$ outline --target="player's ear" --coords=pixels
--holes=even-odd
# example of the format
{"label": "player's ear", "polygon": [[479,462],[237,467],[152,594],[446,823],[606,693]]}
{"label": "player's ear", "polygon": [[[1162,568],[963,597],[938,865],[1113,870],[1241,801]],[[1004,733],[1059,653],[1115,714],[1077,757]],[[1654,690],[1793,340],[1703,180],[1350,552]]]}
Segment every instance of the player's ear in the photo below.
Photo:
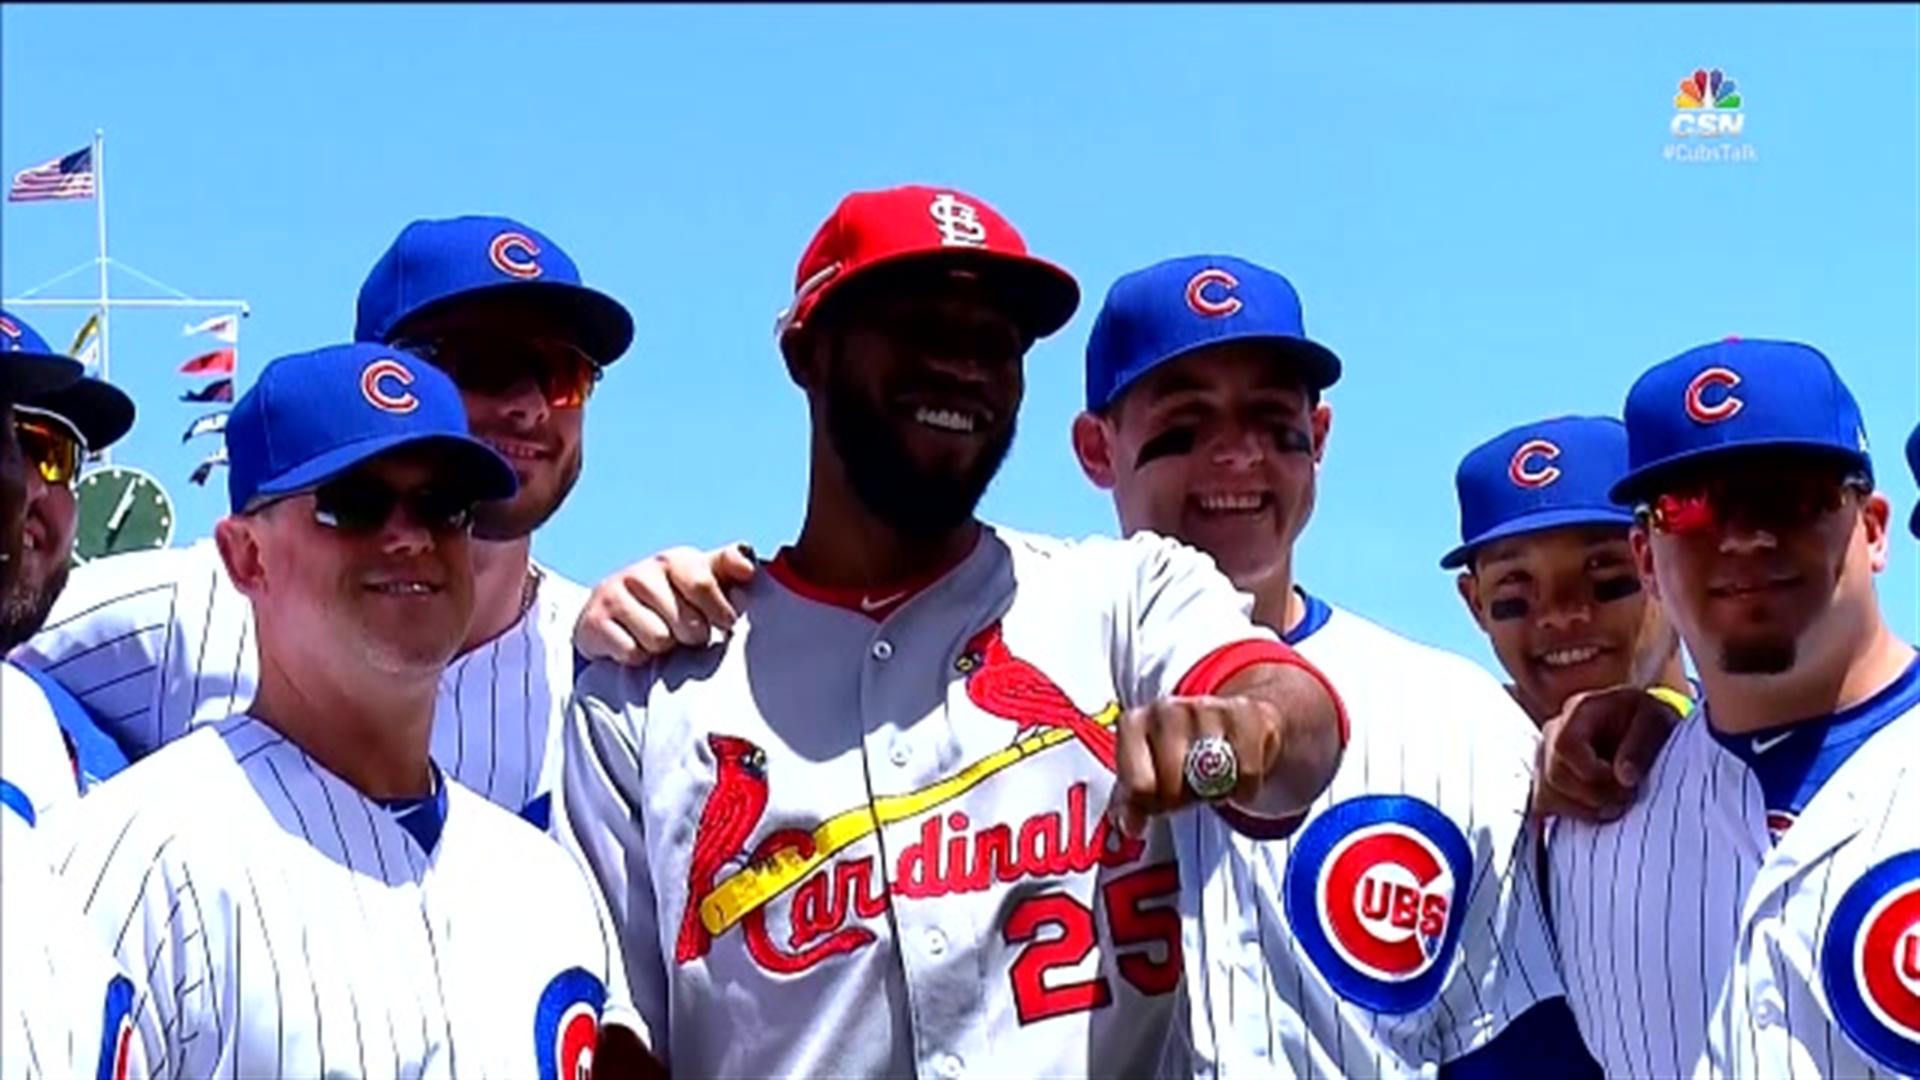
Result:
{"label": "player's ear", "polygon": [[1113,434],[1110,421],[1084,410],[1073,419],[1070,435],[1076,457],[1089,480],[1104,491],[1114,488],[1116,480],[1113,464]]}
{"label": "player's ear", "polygon": [[1875,491],[1864,497],[1861,518],[1869,553],[1870,565],[1873,573],[1883,572],[1888,565],[1889,531],[1888,527],[1892,510],[1890,502],[1883,492]]}
{"label": "player's ear", "polygon": [[1316,465],[1321,463],[1330,433],[1332,414],[1330,404],[1323,400],[1313,408],[1311,419],[1313,446],[1313,459]]}
{"label": "player's ear", "polygon": [[1636,522],[1629,530],[1629,543],[1636,571],[1647,595],[1655,601],[1663,603],[1655,570],[1650,534],[1644,526]]}
{"label": "player's ear", "polygon": [[825,384],[822,375],[831,360],[832,345],[829,332],[809,325],[796,332],[782,343],[782,353],[790,380],[803,391]]}
{"label": "player's ear", "polygon": [[256,533],[256,522],[232,514],[215,523],[214,534],[217,548],[227,572],[239,592],[250,597],[258,594],[264,586],[265,576],[259,538]]}
{"label": "player's ear", "polygon": [[1478,579],[1471,569],[1460,571],[1456,579],[1457,591],[1477,626],[1485,633],[1488,629],[1480,606]]}

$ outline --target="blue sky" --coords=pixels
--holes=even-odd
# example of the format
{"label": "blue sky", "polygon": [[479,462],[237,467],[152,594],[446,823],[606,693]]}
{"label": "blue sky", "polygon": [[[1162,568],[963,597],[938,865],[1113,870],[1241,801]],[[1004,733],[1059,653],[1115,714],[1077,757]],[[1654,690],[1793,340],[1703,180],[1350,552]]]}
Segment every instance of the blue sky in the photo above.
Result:
{"label": "blue sky", "polygon": [[[1913,7],[1331,8],[977,7],[128,7],[9,5],[0,10],[0,164],[8,173],[78,148],[105,128],[112,255],[189,293],[250,298],[242,339],[242,387],[269,357],[347,338],[359,280],[410,218],[497,211],[526,219],[568,247],[592,282],[632,307],[639,336],[589,407],[586,476],[535,551],[583,580],[665,545],[747,539],[769,552],[798,530],[805,483],[803,399],[782,374],[769,332],[809,235],[845,190],[911,181],[954,185],[991,201],[1083,283],[1082,312],[1031,354],[1020,441],[983,509],[993,520],[1066,536],[1113,530],[1111,505],[1077,471],[1066,434],[1081,394],[1082,350],[1100,296],[1118,274],[1175,253],[1230,251],[1283,270],[1303,292],[1310,331],[1345,358],[1319,504],[1297,563],[1309,588],[1419,638],[1491,660],[1435,561],[1458,535],[1451,472],[1471,445],[1516,422],[1567,412],[1617,412],[1635,374],[1684,348],[1730,334],[1808,340],[1829,353],[1864,404],[1882,479],[1902,518],[1917,496],[1898,449],[1920,415],[1920,10]],[[113,376],[140,402],[141,421],[116,458],[161,475],[178,503],[182,538],[206,534],[223,493],[185,483],[209,442],[179,440],[200,407],[180,404],[183,314],[134,312],[113,319]],[[0,283],[10,297],[92,256],[93,205],[62,202],[0,209]],[[1740,84],[1750,162],[1666,161],[1676,82],[1698,67],[1719,67]],[[1920,639],[1920,544],[1902,529],[1880,590],[1898,632]],[[53,339],[70,337],[80,313],[26,312]]]}

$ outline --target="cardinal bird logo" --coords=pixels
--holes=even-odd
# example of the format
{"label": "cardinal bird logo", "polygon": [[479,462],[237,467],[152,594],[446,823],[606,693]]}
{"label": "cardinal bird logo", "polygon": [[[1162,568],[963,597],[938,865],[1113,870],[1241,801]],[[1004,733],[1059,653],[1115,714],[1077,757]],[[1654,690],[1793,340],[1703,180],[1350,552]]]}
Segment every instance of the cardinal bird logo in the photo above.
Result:
{"label": "cardinal bird logo", "polygon": [[748,841],[765,812],[768,799],[767,761],[763,750],[748,740],[729,735],[709,734],[707,741],[715,756],[716,779],[701,811],[688,871],[688,898],[675,952],[676,961],[683,964],[707,955],[712,938],[698,916],[700,904],[714,888],[717,875],[729,862],[742,858]]}
{"label": "cardinal bird logo", "polygon": [[1049,676],[1027,661],[1012,654],[1004,642],[998,621],[972,636],[956,663],[957,670],[966,675],[966,691],[972,703],[989,713],[1019,723],[1021,735],[1036,727],[1067,728],[1111,773],[1115,768],[1115,734],[1083,713]]}

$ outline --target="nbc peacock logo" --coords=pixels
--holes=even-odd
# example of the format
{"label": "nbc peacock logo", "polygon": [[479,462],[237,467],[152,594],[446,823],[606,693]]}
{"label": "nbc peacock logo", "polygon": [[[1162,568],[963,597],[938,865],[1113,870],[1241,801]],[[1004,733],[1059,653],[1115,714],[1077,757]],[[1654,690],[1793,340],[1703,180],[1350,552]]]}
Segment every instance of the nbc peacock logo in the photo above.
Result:
{"label": "nbc peacock logo", "polygon": [[1670,123],[1671,134],[1676,137],[1738,137],[1744,125],[1743,101],[1736,82],[1717,68],[1697,69],[1679,82],[1679,91],[1674,97],[1675,114]]}

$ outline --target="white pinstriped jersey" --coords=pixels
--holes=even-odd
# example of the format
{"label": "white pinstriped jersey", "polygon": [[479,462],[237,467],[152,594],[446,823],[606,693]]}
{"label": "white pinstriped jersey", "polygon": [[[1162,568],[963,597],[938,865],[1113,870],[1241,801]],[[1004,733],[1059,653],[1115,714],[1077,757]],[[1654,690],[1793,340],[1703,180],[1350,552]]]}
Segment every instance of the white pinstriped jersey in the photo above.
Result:
{"label": "white pinstriped jersey", "polygon": [[1201,1076],[1414,1076],[1480,1048],[1527,1008],[1562,992],[1531,872],[1526,825],[1537,731],[1495,679],[1465,659],[1414,643],[1354,614],[1309,600],[1307,620],[1287,637],[1336,687],[1349,714],[1351,737],[1338,773],[1299,829],[1284,839],[1256,840],[1239,834],[1208,809],[1183,811],[1172,826],[1181,870],[1191,1072]]}
{"label": "white pinstriped jersey", "polygon": [[454,782],[441,781],[437,797],[394,807],[367,798],[264,723],[245,715],[207,725],[142,760],[49,821],[45,830],[56,866],[133,979],[133,1026],[155,1077],[575,1077],[590,1058],[611,957],[586,879],[552,840]]}
{"label": "white pinstriped jersey", "polygon": [[[1677,728],[1628,813],[1610,826],[1557,821],[1551,838],[1551,913],[1570,1004],[1590,1049],[1610,1076],[1880,1076],[1919,1071],[1920,1057],[1895,1070],[1864,1054],[1860,1033],[1897,1045],[1899,1028],[1875,1017],[1906,1017],[1906,1054],[1915,1054],[1920,1023],[1920,867],[1897,863],[1898,852],[1920,849],[1920,815],[1912,791],[1920,760],[1919,665],[1878,695],[1844,714],[1758,735],[1715,736],[1704,708]],[[1836,918],[1852,884],[1866,877],[1868,898],[1905,895],[1908,904],[1865,920]],[[1831,951],[1848,926],[1882,931],[1869,960],[1873,992],[1864,994],[1859,959]],[[1825,983],[1823,964],[1836,955],[1838,983]],[[1773,790],[1776,775],[1798,792]]]}
{"label": "white pinstriped jersey", "polygon": [[676,1075],[1136,1075],[1157,1066],[1176,1007],[1181,970],[1176,870],[1164,821],[1138,841],[1109,832],[1104,815],[1113,783],[1111,726],[1122,708],[1213,688],[1247,663],[1286,657],[1207,556],[1155,536],[1066,542],[989,527],[961,564],[910,597],[826,600],[775,561],[744,590],[742,619],[727,644],[676,652],[638,670],[598,663],[584,674],[568,733],[558,830],[595,873],[626,958],[625,999],[610,1003],[606,1021],[635,1027]]}
{"label": "white pinstriped jersey", "polygon": [[25,806],[16,806],[30,824],[54,808],[79,797],[78,781],[57,720],[40,687],[12,664],[0,659],[0,786],[0,797],[9,802],[23,801]]}
{"label": "white pinstriped jersey", "polygon": [[[125,749],[136,758],[198,725],[244,712],[251,703],[258,674],[251,603],[231,585],[211,538],[185,548],[114,556],[76,568],[42,631],[19,649],[15,658],[50,675],[73,692]],[[542,567],[535,601],[523,617],[494,639],[453,659],[442,678],[432,735],[432,755],[455,779],[491,801],[545,825],[547,798],[556,779],[560,719],[573,679],[572,629],[587,594],[584,588]]]}
{"label": "white pinstriped jersey", "polygon": [[139,1078],[147,1075],[144,1056],[129,1022],[134,988],[48,865],[40,839],[22,816],[10,807],[0,808],[0,942],[0,1080],[45,1080]]}
{"label": "white pinstriped jersey", "polygon": [[1895,687],[1875,697],[1879,707],[1899,714],[1850,755],[1800,813],[1759,868],[1742,909],[1728,992],[1722,995],[1708,1029],[1710,1075],[1890,1077],[1920,1075],[1920,666],[1918,662]]}

